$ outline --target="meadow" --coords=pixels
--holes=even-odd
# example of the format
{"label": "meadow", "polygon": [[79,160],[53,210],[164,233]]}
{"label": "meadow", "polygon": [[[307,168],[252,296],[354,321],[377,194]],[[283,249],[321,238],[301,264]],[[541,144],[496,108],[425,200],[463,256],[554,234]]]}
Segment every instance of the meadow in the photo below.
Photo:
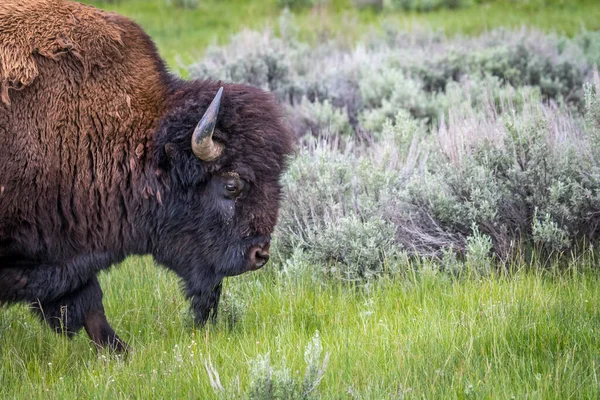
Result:
{"label": "meadow", "polygon": [[510,276],[457,280],[428,267],[400,279],[382,279],[367,286],[315,281],[307,271],[312,267],[303,263],[301,271],[277,272],[272,266],[259,273],[227,280],[224,306],[218,324],[194,331],[175,278],[156,268],[148,257],[129,260],[102,278],[107,312],[116,328],[135,350],[125,359],[108,354],[98,354],[83,334],[70,341],[52,334],[22,307],[3,310],[0,319],[1,345],[0,397],[7,399],[125,398],[242,398],[265,399],[312,398],[536,398],[540,399],[597,398],[600,394],[598,379],[600,314],[597,305],[600,300],[600,280],[587,261],[564,273],[516,271]]}
{"label": "meadow", "polygon": [[196,9],[179,9],[163,0],[92,3],[133,17],[147,29],[174,71],[186,77],[220,79],[251,84],[272,91],[279,99],[298,138],[298,150],[283,180],[285,195],[274,240],[272,261],[262,270],[226,280],[218,321],[196,329],[176,277],[146,257],[131,258],[101,276],[107,314],[115,330],[135,349],[128,356],[97,352],[84,333],[71,340],[52,334],[23,305],[0,310],[0,398],[224,398],[274,399],[347,398],[374,399],[400,398],[600,398],[600,279],[597,247],[600,228],[600,82],[596,66],[600,63],[600,4],[590,1],[473,2],[468,6],[419,12],[394,8],[357,10],[345,0],[282,11],[279,1],[202,1]]}
{"label": "meadow", "polygon": [[[348,44],[352,43],[371,30],[381,30],[383,26],[390,25],[410,29],[426,28],[436,30],[442,30],[448,34],[477,34],[496,27],[509,27],[534,26],[544,30],[574,35],[584,29],[592,31],[600,29],[600,6],[595,0],[576,0],[572,1],[552,0],[532,0],[523,2],[506,0],[492,1],[483,5],[456,10],[443,8],[427,13],[386,11],[379,13],[371,9],[357,10],[349,0],[319,1],[320,7],[295,9],[302,39],[314,43],[324,36],[335,34],[343,38]],[[277,30],[277,20],[282,11],[281,0],[258,0],[254,1],[234,0],[211,0],[195,1],[199,5],[193,9],[173,7],[167,0],[85,0],[84,2],[131,17],[149,33],[174,72],[186,75],[186,65],[197,60],[208,45],[225,44],[230,40],[230,36],[244,28],[263,30],[267,25]]]}

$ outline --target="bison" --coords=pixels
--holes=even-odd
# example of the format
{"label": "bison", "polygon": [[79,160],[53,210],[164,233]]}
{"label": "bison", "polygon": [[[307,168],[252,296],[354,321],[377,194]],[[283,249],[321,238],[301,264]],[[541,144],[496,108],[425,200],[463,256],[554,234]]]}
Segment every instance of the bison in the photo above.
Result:
{"label": "bison", "polygon": [[72,335],[84,328],[95,345],[120,350],[127,349],[106,320],[97,274],[130,255],[148,255],[180,276],[199,325],[216,315],[223,278],[261,268],[269,258],[270,236],[276,224],[281,194],[280,177],[293,150],[293,135],[273,95],[249,86],[208,81],[184,81],[168,72],[152,41],[138,25],[125,17],[66,0],[1,0],[0,13],[0,303],[28,302],[36,313],[54,329]]}

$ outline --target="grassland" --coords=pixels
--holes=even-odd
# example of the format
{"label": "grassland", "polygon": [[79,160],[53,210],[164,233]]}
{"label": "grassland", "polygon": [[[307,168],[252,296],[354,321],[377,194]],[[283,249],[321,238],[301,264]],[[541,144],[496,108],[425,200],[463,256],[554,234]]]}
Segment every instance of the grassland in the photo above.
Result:
{"label": "grassland", "polygon": [[[426,270],[395,280],[382,280],[364,287],[341,283],[319,283],[306,273],[282,274],[271,269],[227,281],[226,309],[217,324],[198,331],[192,331],[185,301],[179,294],[176,278],[154,267],[149,258],[132,259],[101,279],[106,291],[106,307],[116,329],[136,350],[126,360],[96,353],[83,334],[71,341],[58,337],[39,324],[22,306],[0,312],[0,359],[0,398],[56,399],[75,398],[221,398],[243,397],[258,380],[256,369],[258,356],[269,354],[273,370],[288,369],[291,378],[301,382],[305,372],[304,348],[318,330],[323,348],[321,359],[330,352],[329,361],[317,390],[323,398],[523,398],[599,398],[598,369],[600,362],[600,276],[590,271],[551,273],[516,272],[511,278],[455,279]],[[210,362],[226,392],[212,389],[205,363]]]}
{"label": "grassland", "polygon": [[[334,0],[326,7],[297,11],[297,20],[302,38],[314,42],[324,35],[339,34],[351,44],[367,31],[387,25],[409,29],[420,28],[430,28],[444,31],[449,34],[474,34],[501,26],[507,27],[532,26],[545,30],[573,35],[584,30],[600,30],[600,3],[592,0],[557,1],[548,6],[535,6],[528,2],[521,3],[503,0],[458,10],[441,10],[425,14],[367,10],[358,10],[352,7],[350,0]],[[244,28],[261,29],[269,26],[277,30],[281,9],[275,0],[245,1],[241,0],[202,0],[199,7],[193,10],[176,8],[168,5],[166,0],[124,0],[109,3],[97,0],[86,2],[105,9],[115,11],[130,17],[142,25],[153,38],[162,54],[174,71],[185,74],[181,66],[196,60],[207,45],[225,43],[232,34]]]}

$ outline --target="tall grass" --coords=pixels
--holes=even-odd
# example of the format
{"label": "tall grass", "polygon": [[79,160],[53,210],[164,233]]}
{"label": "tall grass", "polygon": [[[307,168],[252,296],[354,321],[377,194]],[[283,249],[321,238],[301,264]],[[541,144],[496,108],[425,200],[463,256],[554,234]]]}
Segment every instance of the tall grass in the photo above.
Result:
{"label": "tall grass", "polygon": [[283,273],[273,268],[226,281],[225,307],[218,323],[195,332],[175,277],[155,267],[148,258],[132,258],[100,280],[106,291],[106,311],[119,333],[133,346],[134,352],[125,358],[97,353],[83,334],[71,341],[57,336],[37,322],[22,306],[0,311],[0,398],[68,399],[73,398],[278,398],[276,393],[296,393],[299,399],[310,366],[325,371],[311,395],[326,398],[512,398],[596,398],[600,395],[598,381],[600,316],[597,305],[600,301],[600,281],[591,258],[573,260],[572,268],[564,272],[532,272],[523,267],[510,277],[494,276],[474,279],[452,278],[428,264],[405,266],[403,279],[383,279],[366,286],[316,279],[308,272],[315,269],[296,259]]}

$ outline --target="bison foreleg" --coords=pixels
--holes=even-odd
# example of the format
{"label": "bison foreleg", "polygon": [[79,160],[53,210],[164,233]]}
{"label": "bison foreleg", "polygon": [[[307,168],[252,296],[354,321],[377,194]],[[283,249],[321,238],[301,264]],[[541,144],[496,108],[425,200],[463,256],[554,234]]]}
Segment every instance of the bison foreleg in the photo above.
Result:
{"label": "bison foreleg", "polygon": [[85,329],[93,343],[99,348],[108,348],[120,352],[125,352],[129,351],[129,346],[124,341],[119,338],[109,324],[104,314],[104,310],[97,310],[87,314],[84,323]]}
{"label": "bison foreleg", "polygon": [[121,341],[109,324],[105,316],[102,301],[103,294],[97,278],[93,277],[87,284],[76,291],[49,302],[34,303],[34,309],[39,315],[46,322],[58,333],[62,333],[72,336],[84,328],[95,345],[99,347],[109,347],[118,351],[123,351],[127,349],[127,345]]}
{"label": "bison foreleg", "polygon": [[214,322],[216,321],[218,310],[218,305],[222,289],[222,281],[219,280],[215,282],[213,281],[206,285],[200,290],[196,290],[191,296],[192,309],[194,313],[194,319],[196,324],[200,326],[204,325],[209,318]]}

